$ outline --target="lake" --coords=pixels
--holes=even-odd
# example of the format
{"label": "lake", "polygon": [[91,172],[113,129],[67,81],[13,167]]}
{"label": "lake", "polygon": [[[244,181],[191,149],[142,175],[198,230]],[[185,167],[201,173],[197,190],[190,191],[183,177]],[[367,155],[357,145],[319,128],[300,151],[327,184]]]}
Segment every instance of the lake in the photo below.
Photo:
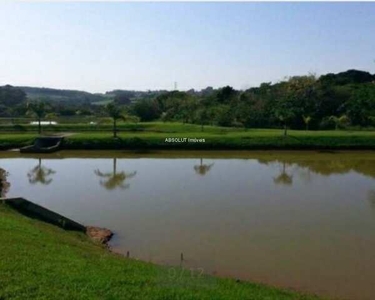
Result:
{"label": "lake", "polygon": [[8,197],[20,196],[86,225],[105,226],[116,233],[110,244],[115,250],[125,254],[129,251],[131,257],[166,265],[179,265],[182,252],[184,257],[183,265],[209,274],[255,281],[345,299],[375,299],[375,152],[343,152],[337,153],[264,151],[260,152],[165,152],[137,153],[95,151],[83,152],[64,152],[39,156],[5,152],[0,153],[0,167],[8,172],[9,189],[1,192]]}

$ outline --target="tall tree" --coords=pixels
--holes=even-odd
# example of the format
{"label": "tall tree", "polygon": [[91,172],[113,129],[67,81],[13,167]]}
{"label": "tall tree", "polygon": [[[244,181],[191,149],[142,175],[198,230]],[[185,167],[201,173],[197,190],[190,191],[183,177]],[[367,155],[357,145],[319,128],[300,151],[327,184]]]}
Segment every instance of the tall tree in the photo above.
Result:
{"label": "tall tree", "polygon": [[203,133],[204,129],[204,125],[210,121],[208,119],[209,115],[207,109],[203,107],[201,107],[201,108],[197,110],[197,117],[198,121],[201,126],[201,130]]}
{"label": "tall tree", "polygon": [[47,107],[46,102],[42,101],[39,101],[35,102],[30,102],[27,104],[28,112],[36,116],[38,123],[38,133],[41,134],[41,121],[46,115],[47,111]]}
{"label": "tall tree", "polygon": [[109,103],[108,105],[107,103],[106,109],[108,114],[113,120],[113,137],[116,138],[117,136],[117,120],[125,120],[125,116],[122,113],[120,108],[113,103]]}
{"label": "tall tree", "polygon": [[306,127],[306,131],[310,130],[309,129],[309,123],[310,123],[312,118],[309,116],[307,116],[303,115],[302,118],[303,116],[303,120],[304,122]]}
{"label": "tall tree", "polygon": [[292,102],[291,102],[286,99],[279,101],[277,108],[276,106],[275,111],[275,115],[277,119],[281,122],[282,122],[284,130],[284,136],[287,136],[287,132],[288,126],[295,116],[296,115],[294,111],[295,109],[293,106]]}

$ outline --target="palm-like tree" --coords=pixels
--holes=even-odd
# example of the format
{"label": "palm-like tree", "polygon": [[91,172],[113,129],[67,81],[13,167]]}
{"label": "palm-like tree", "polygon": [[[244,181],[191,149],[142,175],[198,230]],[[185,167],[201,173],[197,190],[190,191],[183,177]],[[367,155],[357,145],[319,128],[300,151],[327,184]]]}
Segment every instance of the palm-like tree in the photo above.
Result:
{"label": "palm-like tree", "polygon": [[207,121],[209,117],[208,113],[206,108],[202,108],[197,111],[198,118],[201,125],[201,130],[203,133],[204,129],[204,125]]}
{"label": "palm-like tree", "polygon": [[211,169],[214,164],[213,163],[208,165],[203,164],[203,160],[202,157],[200,160],[200,164],[199,165],[195,165],[194,168],[195,172],[200,175],[202,176],[206,175],[207,172]]}
{"label": "palm-like tree", "polygon": [[276,114],[275,114],[278,120],[283,123],[284,129],[284,136],[287,136],[288,122],[294,117],[294,113],[292,111],[285,109],[278,109],[280,110],[276,110]]}
{"label": "palm-like tree", "polygon": [[276,177],[273,180],[275,184],[291,185],[293,182],[293,176],[288,174],[287,175],[286,168],[286,164],[287,163],[283,162],[283,166],[280,174]]}
{"label": "palm-like tree", "polygon": [[52,182],[52,178],[47,178],[51,175],[55,174],[57,172],[53,170],[42,166],[42,161],[40,157],[38,165],[31,169],[27,175],[31,184],[42,183],[40,184],[46,185],[50,184]]}
{"label": "palm-like tree", "polygon": [[110,103],[106,105],[106,109],[108,114],[113,120],[113,137],[116,138],[117,136],[117,120],[125,120],[125,116],[122,113],[120,108],[113,103]]}
{"label": "palm-like tree", "polygon": [[136,171],[129,173],[122,172],[118,173],[117,170],[117,160],[115,157],[113,160],[113,172],[109,173],[104,173],[102,172],[98,169],[93,172],[98,176],[102,178],[106,178],[106,180],[101,180],[100,183],[103,186],[108,190],[112,190],[118,187],[122,189],[125,189],[129,187],[129,184],[125,184],[124,181],[131,178],[135,176],[137,172]]}
{"label": "palm-like tree", "polygon": [[345,115],[343,115],[339,117],[335,116],[331,116],[330,115],[329,120],[334,122],[335,124],[335,129],[337,130],[339,126],[343,126],[347,125],[350,121],[349,117]]}
{"label": "palm-like tree", "polygon": [[41,131],[41,120],[45,117],[47,110],[46,103],[43,101],[38,101],[36,102],[29,102],[27,105],[28,113],[31,113],[36,116],[38,123],[38,132],[40,135]]}
{"label": "palm-like tree", "polygon": [[10,187],[10,183],[7,180],[8,172],[5,170],[1,168],[0,169],[0,196],[1,198],[5,198],[7,193],[8,193]]}
{"label": "palm-like tree", "polygon": [[303,114],[302,118],[303,116],[303,120],[304,122],[306,127],[306,131],[310,130],[309,129],[309,124],[312,118],[309,116],[304,116]]}
{"label": "palm-like tree", "polygon": [[52,121],[58,117],[58,114],[56,113],[47,113],[45,116],[45,118],[48,122],[49,120],[50,126],[52,122]]}

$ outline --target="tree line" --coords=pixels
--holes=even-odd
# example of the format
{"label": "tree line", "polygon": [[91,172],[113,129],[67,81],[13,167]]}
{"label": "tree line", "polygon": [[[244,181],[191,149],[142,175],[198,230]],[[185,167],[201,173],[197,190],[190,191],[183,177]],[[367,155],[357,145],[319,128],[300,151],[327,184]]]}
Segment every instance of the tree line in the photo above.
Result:
{"label": "tree line", "polygon": [[41,120],[48,112],[63,116],[86,115],[101,117],[116,115],[115,122],[119,119],[128,119],[144,121],[153,121],[157,120],[196,124],[201,125],[203,131],[205,125],[214,125],[231,127],[254,128],[278,128],[283,127],[285,131],[289,128],[296,129],[314,130],[337,129],[349,126],[366,127],[375,126],[375,76],[368,72],[355,70],[349,70],[336,74],[328,74],[318,77],[314,75],[294,76],[275,83],[267,82],[246,90],[237,90],[230,86],[215,89],[211,87],[198,91],[193,90],[183,91],[164,91],[137,93],[133,91],[113,91],[110,105],[104,111],[102,106],[90,102],[68,103],[51,101],[47,98],[41,100],[29,99],[22,89],[10,86],[0,87],[0,116],[14,117],[27,115],[32,107],[36,106],[39,101],[47,104],[42,108],[45,112],[40,116]]}
{"label": "tree line", "polygon": [[216,90],[212,89],[203,95],[192,91],[184,92],[174,91],[163,94],[150,101],[139,101],[130,108],[131,112],[145,121],[160,119],[164,121],[179,121],[185,123],[205,124],[249,128],[276,128],[280,127],[298,129],[335,129],[351,125],[360,127],[375,126],[375,76],[367,72],[354,70],[348,71],[336,74],[329,74],[318,77],[314,75],[298,76],[291,77],[276,83],[263,83],[258,87],[251,88],[243,91],[227,86]]}

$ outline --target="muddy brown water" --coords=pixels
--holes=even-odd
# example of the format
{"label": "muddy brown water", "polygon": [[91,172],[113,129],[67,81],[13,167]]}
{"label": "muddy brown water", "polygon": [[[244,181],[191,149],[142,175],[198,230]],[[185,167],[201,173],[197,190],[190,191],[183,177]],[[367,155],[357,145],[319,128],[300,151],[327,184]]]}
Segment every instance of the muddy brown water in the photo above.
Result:
{"label": "muddy brown water", "polygon": [[375,152],[348,152],[332,153],[310,152],[160,152],[129,153],[123,152],[74,152],[70,151],[47,155],[22,155],[12,152],[0,152],[0,167],[8,172],[2,194],[11,197],[21,196],[67,217],[87,225],[106,227],[116,232],[110,245],[116,250],[135,258],[173,266],[179,264],[183,252],[183,266],[205,273],[256,281],[342,299],[375,300]]}

